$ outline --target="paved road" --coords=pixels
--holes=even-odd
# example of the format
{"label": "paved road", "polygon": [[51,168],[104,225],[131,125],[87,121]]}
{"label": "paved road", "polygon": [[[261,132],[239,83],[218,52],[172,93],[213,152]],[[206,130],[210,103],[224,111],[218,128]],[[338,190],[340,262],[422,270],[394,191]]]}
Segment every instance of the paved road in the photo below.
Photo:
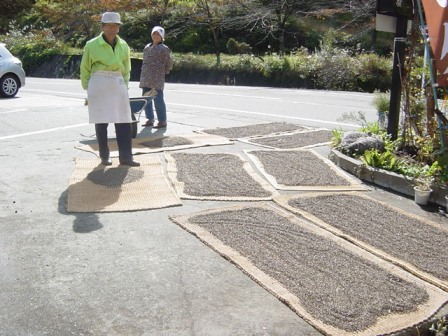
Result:
{"label": "paved road", "polygon": [[[184,206],[151,211],[112,213],[70,214],[65,211],[68,180],[74,169],[73,157],[93,157],[73,148],[80,140],[93,139],[93,127],[87,124],[87,111],[83,104],[84,93],[77,80],[55,80],[28,78],[27,84],[15,99],[0,99],[0,316],[0,335],[173,335],[178,336],[205,335],[209,336],[262,335],[321,335],[316,330],[235,267],[168,219],[168,214],[180,214],[221,206],[225,202],[205,201],[184,201]],[[165,135],[186,134],[201,128],[228,127],[272,121],[294,122],[308,126],[349,129],[356,128],[356,124],[337,120],[344,113],[364,111],[369,121],[375,119],[375,112],[370,104],[372,96],[368,94],[309,91],[300,90],[168,84],[166,91],[169,125]],[[371,195],[436,220],[440,219],[439,213],[425,213],[410,200],[381,190],[374,190]],[[246,144],[237,143],[226,147],[227,151],[236,152],[252,147]],[[131,83],[130,96],[139,96],[138,83]],[[201,148],[200,152],[214,152],[216,148]],[[319,151],[324,155],[329,149],[322,147]]]}
{"label": "paved road", "polygon": [[[337,120],[345,113],[355,113],[362,110],[370,122],[376,119],[375,110],[371,104],[372,94],[361,93],[301,90],[248,87],[173,84],[169,83],[166,88],[165,93],[169,113],[172,121],[194,127],[208,127],[210,121],[204,124],[204,116],[213,117],[216,124],[226,121],[241,124],[244,120],[253,121],[283,121],[296,122],[310,126],[319,127],[351,129],[357,127],[354,122]],[[65,97],[68,101],[86,97],[77,80],[49,79],[28,78],[27,83],[19,95],[24,96],[50,96]],[[129,92],[131,97],[141,96],[141,92],[137,82],[131,82]],[[85,122],[84,116],[80,114],[80,121]]]}

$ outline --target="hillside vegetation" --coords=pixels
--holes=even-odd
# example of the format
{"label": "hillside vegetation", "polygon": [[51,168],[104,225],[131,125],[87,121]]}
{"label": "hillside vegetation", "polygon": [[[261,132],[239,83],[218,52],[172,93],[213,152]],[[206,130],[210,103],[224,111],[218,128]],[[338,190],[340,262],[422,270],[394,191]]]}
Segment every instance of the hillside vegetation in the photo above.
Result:
{"label": "hillside vegetation", "polygon": [[[173,52],[174,67],[167,80],[171,82],[235,85],[264,86],[298,88],[371,92],[377,90],[384,91],[388,90],[391,80],[391,58],[371,53],[352,53],[347,50],[323,44],[320,49],[312,53],[303,48],[287,55],[279,55],[275,53],[268,53],[262,56],[257,56],[253,54],[221,55],[219,65],[214,54],[180,53]],[[25,70],[29,76],[73,78],[79,78],[79,63],[82,49],[71,48],[52,37],[27,34],[29,35],[14,34],[3,38],[10,50],[22,60]],[[141,52],[133,51],[133,80],[139,80],[140,61],[142,57]]]}

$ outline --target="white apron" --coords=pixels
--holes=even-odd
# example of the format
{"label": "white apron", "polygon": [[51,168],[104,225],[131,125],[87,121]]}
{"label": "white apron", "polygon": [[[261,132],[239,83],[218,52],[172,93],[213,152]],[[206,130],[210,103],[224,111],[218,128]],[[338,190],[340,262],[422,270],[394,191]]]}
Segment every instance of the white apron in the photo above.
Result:
{"label": "white apron", "polygon": [[87,94],[89,115],[89,123],[130,123],[132,122],[129,98],[127,87],[120,72],[103,71],[99,71],[92,74],[88,84]]}

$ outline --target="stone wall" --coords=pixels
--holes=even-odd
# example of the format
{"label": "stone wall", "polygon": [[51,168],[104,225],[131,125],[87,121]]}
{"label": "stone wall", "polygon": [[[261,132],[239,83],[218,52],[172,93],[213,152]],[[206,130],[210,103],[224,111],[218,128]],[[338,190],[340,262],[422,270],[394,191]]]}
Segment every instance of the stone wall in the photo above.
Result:
{"label": "stone wall", "polygon": [[[40,66],[33,69],[27,69],[26,74],[30,77],[53,78],[58,78],[79,79],[79,71],[82,55],[73,55],[69,56],[65,55],[56,55],[54,57],[40,65]],[[140,73],[142,61],[139,59],[131,59],[131,81],[139,81],[140,77]]]}

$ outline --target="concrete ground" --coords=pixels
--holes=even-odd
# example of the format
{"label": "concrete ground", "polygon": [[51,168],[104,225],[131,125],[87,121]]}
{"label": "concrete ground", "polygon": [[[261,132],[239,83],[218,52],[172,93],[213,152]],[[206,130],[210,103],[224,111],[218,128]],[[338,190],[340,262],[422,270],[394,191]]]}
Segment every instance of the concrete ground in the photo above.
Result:
{"label": "concrete ground", "polygon": [[[93,127],[87,124],[87,115],[80,99],[45,97],[24,90],[20,100],[0,100],[0,335],[10,336],[71,335],[170,335],[180,336],[203,335],[211,336],[262,335],[279,335],[316,336],[321,334],[281,302],[254,282],[236,267],[168,219],[169,214],[182,214],[236,203],[232,202],[183,200],[183,206],[147,211],[104,213],[67,213],[65,207],[69,177],[74,169],[74,158],[82,157],[93,158],[92,154],[77,150],[73,147],[82,140],[94,139]],[[199,123],[180,113],[169,114],[170,124],[164,135],[182,135],[201,128],[226,127],[261,122],[255,117],[248,116],[231,122],[227,118],[211,117],[204,114]],[[422,208],[406,197],[372,186],[370,196],[445,225],[448,221],[443,207],[437,206]],[[191,152],[211,153],[216,151],[237,152],[258,147],[239,142],[232,145],[191,149]],[[328,155],[329,148],[325,146],[316,149],[324,156]],[[139,128],[140,137],[156,131]],[[441,314],[448,313],[446,307]]]}

